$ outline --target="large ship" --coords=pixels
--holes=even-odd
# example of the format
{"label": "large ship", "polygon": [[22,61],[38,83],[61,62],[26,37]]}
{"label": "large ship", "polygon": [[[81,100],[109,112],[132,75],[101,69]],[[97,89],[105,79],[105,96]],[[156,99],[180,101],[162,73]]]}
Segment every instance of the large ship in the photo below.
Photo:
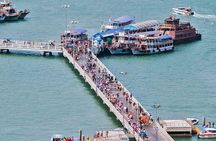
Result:
{"label": "large ship", "polygon": [[179,19],[177,19],[174,17],[170,17],[165,19],[165,23],[160,25],[157,30],[160,35],[167,35],[172,36],[173,40],[174,40],[174,44],[178,44],[187,42],[191,42],[197,40],[201,40],[201,34],[197,33],[196,29],[188,22],[184,22],[180,23]]}
{"label": "large ship", "polygon": [[113,40],[112,45],[109,47],[108,48],[111,54],[130,54],[131,52],[135,55],[153,54],[158,53],[166,52],[174,50],[172,37],[167,35],[157,36],[155,32],[145,32],[147,33],[137,34],[121,34],[114,37]]}

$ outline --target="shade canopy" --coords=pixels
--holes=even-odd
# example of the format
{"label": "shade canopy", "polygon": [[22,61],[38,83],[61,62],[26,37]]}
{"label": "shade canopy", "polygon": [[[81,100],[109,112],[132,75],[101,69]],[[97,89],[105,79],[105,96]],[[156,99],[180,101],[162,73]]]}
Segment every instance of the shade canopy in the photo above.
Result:
{"label": "shade canopy", "polygon": [[112,23],[116,23],[121,24],[129,22],[134,21],[134,17],[126,16],[122,16],[120,17],[119,17],[115,19],[114,19]]}
{"label": "shade canopy", "polygon": [[88,31],[86,29],[82,28],[78,27],[80,28],[74,28],[66,32],[69,33],[72,35],[80,35],[86,33]]}
{"label": "shade canopy", "polygon": [[124,30],[134,30],[145,29],[150,28],[156,26],[160,24],[160,22],[156,20],[148,20],[146,21],[145,21],[133,24],[128,25],[124,27]]}
{"label": "shade canopy", "polygon": [[105,32],[100,32],[94,35],[93,37],[95,38],[99,36],[103,38],[116,35],[116,34],[120,34],[118,33],[125,31],[121,29],[110,29],[112,30],[103,31]]}

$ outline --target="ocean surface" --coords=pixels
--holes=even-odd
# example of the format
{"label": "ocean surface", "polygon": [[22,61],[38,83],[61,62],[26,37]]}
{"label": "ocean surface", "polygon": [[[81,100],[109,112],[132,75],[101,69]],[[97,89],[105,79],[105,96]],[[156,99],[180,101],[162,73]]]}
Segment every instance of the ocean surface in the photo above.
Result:
{"label": "ocean surface", "polygon": [[[148,111],[156,117],[156,113],[152,106],[154,104],[160,104],[159,114],[161,119],[183,119],[189,117],[194,117],[201,120],[203,116],[207,117],[207,121],[212,121],[216,122],[216,53],[216,1],[210,0],[200,1],[192,0],[126,0],[33,0],[14,0],[13,3],[19,9],[30,9],[31,12],[24,21],[4,23],[0,23],[0,38],[6,38],[22,40],[33,40],[38,41],[59,40],[60,35],[66,28],[81,27],[87,28],[90,36],[99,31],[102,23],[108,21],[109,17],[116,17],[124,15],[135,16],[137,22],[149,19],[156,19],[162,22],[166,17],[171,15],[171,7],[186,6],[192,6],[196,13],[194,17],[180,17],[182,21],[190,21],[193,26],[202,34],[202,40],[195,42],[176,46],[175,51],[170,53],[142,56],[105,56],[100,58],[104,63],[133,94]],[[109,111],[107,107],[103,105],[101,101],[90,88],[79,76],[66,59],[59,57],[46,57],[0,54],[0,140],[5,141],[48,141],[52,135],[58,133],[67,136],[77,135],[81,128],[86,136],[92,136],[96,130],[103,130],[121,127],[121,125]],[[196,137],[191,138],[176,138],[175,141],[197,141]],[[73,21],[79,21],[79,24],[71,24]],[[66,4],[71,6],[68,8],[62,8]],[[122,71],[127,72],[126,76],[121,74]]]}

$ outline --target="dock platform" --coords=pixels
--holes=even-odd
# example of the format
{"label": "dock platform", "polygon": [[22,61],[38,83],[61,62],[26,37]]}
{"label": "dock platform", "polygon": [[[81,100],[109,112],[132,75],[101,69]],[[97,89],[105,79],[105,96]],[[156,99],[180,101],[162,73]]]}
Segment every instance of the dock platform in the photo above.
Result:
{"label": "dock platform", "polygon": [[61,44],[53,42],[38,42],[28,41],[10,40],[6,40],[0,39],[0,53],[8,53],[23,54],[34,55],[51,56],[57,56],[62,55],[62,53]]}
{"label": "dock platform", "polygon": [[192,125],[186,120],[163,120],[161,121],[160,122],[160,123],[165,130],[172,136],[180,136],[178,137],[185,136],[192,136]]}
{"label": "dock platform", "polygon": [[[129,141],[129,137],[127,135],[124,131],[123,129],[115,129],[113,130],[99,131],[98,134],[98,137],[93,139],[95,140],[93,141]],[[96,136],[97,134],[97,133],[95,134]]]}
{"label": "dock platform", "polygon": [[[69,48],[62,48],[63,52],[63,56],[69,60],[69,63],[72,63],[74,67],[102,100],[104,104],[106,104],[110,110],[122,124],[127,130],[137,141],[174,141],[170,135],[161,127],[157,121],[153,120],[149,113],[122,84],[97,57],[93,54],[85,43],[82,43],[73,49]],[[144,136],[140,134],[143,130],[144,128],[146,133],[148,137]]]}

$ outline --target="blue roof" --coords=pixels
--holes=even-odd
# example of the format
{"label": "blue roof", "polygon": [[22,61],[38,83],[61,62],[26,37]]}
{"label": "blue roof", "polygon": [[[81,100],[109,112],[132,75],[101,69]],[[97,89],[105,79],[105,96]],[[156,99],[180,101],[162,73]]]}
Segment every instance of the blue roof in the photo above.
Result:
{"label": "blue roof", "polygon": [[120,24],[129,22],[134,20],[134,17],[126,16],[121,16],[121,17],[114,19],[112,23],[119,23]]}
{"label": "blue roof", "polygon": [[136,30],[137,28],[132,24],[126,26],[125,25],[124,30]]}
{"label": "blue roof", "polygon": [[164,36],[159,36],[156,38],[161,39],[168,39],[173,37],[166,35],[162,35]]}
{"label": "blue roof", "polygon": [[78,35],[83,34],[87,32],[87,30],[83,28],[74,28],[69,31],[70,33],[70,34],[74,35]]}
{"label": "blue roof", "polygon": [[156,26],[160,23],[156,20],[149,20],[141,22],[140,22],[133,24],[128,25],[123,28],[126,30],[135,30],[142,29],[151,28]]}
{"label": "blue roof", "polygon": [[100,32],[94,35],[93,37],[101,36],[102,38],[105,37],[112,36],[118,34],[119,32],[123,32],[125,30],[119,29],[110,29],[112,30],[103,31],[105,32]]}

